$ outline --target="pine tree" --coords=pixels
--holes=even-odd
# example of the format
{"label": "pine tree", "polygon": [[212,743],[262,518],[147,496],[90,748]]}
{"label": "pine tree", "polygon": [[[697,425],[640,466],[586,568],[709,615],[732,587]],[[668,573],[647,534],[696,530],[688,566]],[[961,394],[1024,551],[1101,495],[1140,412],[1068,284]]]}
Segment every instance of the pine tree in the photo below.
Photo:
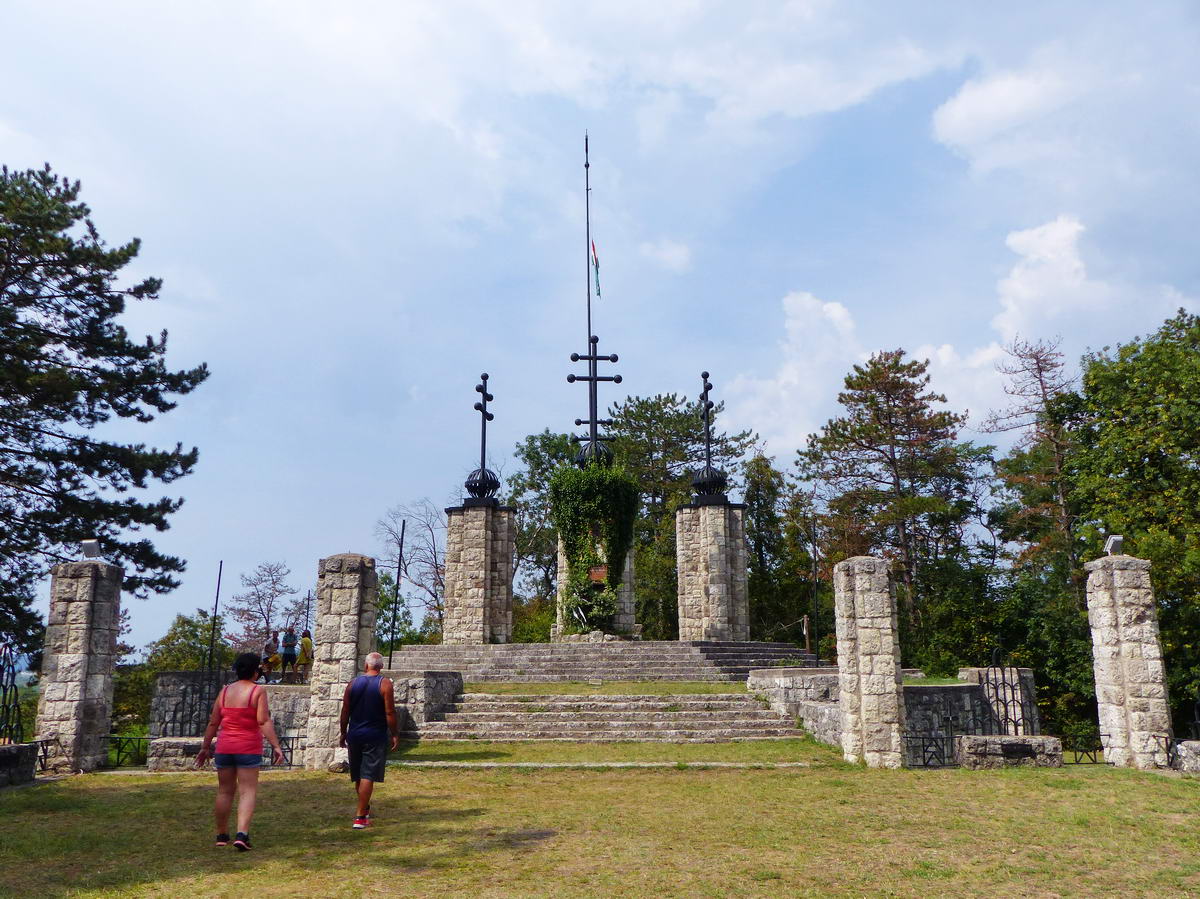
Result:
{"label": "pine tree", "polygon": [[163,449],[104,440],[89,432],[115,418],[145,423],[174,407],[173,397],[189,393],[209,375],[206,366],[175,372],[165,367],[166,333],[135,343],[118,321],[129,301],[155,300],[162,284],[156,277],[125,286],[118,277],[139,253],[138,239],[110,248],[102,240],[80,195],[80,183],[58,178],[48,166],[39,171],[0,171],[0,636],[29,646],[39,628],[29,606],[36,583],[54,563],[77,558],[79,541],[100,537],[105,557],[126,567],[125,592],[139,597],[176,588],[185,561],[158,552],[150,540],[129,531],[164,530],[183,500],[167,497],[143,502],[128,493],[157,481],[170,483],[192,471],[198,450]]}
{"label": "pine tree", "polygon": [[929,389],[928,361],[905,360],[903,349],[874,354],[865,365],[854,365],[838,398],[846,413],[825,423],[820,434],[810,435],[807,447],[797,453],[800,479],[812,485],[835,542],[825,551],[832,561],[866,551],[882,553],[898,560],[906,612],[911,620],[918,614],[922,594],[930,592],[922,583],[923,568],[932,563],[962,555],[971,542],[970,526],[979,520],[980,496],[986,484],[980,469],[990,458],[990,449],[958,442],[958,432],[967,417],[940,407],[947,399]]}

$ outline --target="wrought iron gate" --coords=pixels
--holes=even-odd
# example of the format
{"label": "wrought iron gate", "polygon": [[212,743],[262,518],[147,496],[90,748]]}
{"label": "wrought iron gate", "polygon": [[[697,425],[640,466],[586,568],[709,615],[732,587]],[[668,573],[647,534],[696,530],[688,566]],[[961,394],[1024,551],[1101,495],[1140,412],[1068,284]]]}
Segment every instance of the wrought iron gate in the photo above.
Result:
{"label": "wrought iron gate", "polygon": [[0,644],[0,744],[22,743],[24,736],[24,729],[21,717],[21,705],[19,691],[16,682],[17,653],[14,646]]}

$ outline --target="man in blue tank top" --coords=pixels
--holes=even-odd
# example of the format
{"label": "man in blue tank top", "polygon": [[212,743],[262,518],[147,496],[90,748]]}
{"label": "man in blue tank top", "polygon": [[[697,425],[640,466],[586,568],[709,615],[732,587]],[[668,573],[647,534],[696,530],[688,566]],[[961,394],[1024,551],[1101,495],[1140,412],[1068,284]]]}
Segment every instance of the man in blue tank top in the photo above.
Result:
{"label": "man in blue tank top", "polygon": [[341,735],[339,745],[348,749],[350,776],[355,785],[358,798],[357,814],[352,825],[354,829],[364,829],[370,825],[370,802],[374,784],[384,780],[388,750],[398,747],[397,719],[394,704],[394,688],[391,680],[382,676],[383,656],[373,651],[365,658],[365,673],[355,678],[345,689],[340,718]]}

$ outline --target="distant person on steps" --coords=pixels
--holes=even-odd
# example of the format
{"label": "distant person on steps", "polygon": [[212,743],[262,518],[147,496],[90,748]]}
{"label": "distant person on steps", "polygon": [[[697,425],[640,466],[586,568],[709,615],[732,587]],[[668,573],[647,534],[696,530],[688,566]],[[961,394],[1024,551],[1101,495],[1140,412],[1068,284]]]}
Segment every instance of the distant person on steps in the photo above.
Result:
{"label": "distant person on steps", "polygon": [[355,678],[345,689],[340,718],[340,746],[348,749],[350,773],[358,798],[357,812],[352,827],[362,830],[371,824],[370,805],[374,784],[384,780],[388,750],[396,750],[398,743],[397,721],[394,703],[394,688],[391,680],[382,676],[383,658],[379,652],[371,652],[365,658],[365,673]]}

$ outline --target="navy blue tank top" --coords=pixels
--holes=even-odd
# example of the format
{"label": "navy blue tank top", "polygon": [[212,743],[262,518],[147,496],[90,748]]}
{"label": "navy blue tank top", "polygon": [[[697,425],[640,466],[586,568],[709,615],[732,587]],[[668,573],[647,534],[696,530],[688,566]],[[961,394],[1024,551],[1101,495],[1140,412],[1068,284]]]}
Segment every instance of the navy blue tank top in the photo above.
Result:
{"label": "navy blue tank top", "polygon": [[359,675],[350,685],[350,714],[347,732],[347,740],[360,743],[386,741],[388,734],[387,721],[384,702],[381,691],[382,675]]}

